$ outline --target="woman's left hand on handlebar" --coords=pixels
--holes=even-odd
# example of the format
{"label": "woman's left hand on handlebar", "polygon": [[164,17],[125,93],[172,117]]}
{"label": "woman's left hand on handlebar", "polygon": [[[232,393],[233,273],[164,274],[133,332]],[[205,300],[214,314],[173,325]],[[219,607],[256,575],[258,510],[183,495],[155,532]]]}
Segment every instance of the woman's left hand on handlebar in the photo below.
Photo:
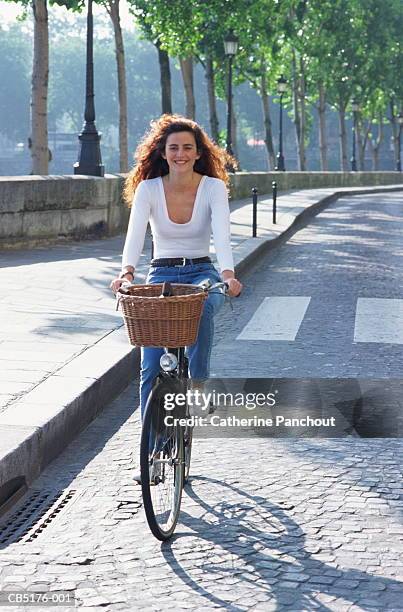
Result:
{"label": "woman's left hand on handlebar", "polygon": [[228,289],[227,294],[230,297],[235,297],[239,296],[241,292],[243,287],[242,283],[235,278],[228,278],[230,279],[225,279],[225,281],[228,285]]}

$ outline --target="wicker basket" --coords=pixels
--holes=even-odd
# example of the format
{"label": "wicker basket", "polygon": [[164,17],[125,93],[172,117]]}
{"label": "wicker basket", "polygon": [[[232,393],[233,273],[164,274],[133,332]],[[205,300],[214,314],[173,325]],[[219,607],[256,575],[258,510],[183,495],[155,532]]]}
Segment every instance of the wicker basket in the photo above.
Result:
{"label": "wicker basket", "polygon": [[199,287],[183,284],[171,284],[174,295],[167,297],[161,297],[162,283],[152,285],[138,285],[132,286],[128,289],[129,295],[119,295],[119,302],[121,306],[130,343],[137,346],[168,347],[172,348],[190,346],[196,342],[204,300],[208,295]]}

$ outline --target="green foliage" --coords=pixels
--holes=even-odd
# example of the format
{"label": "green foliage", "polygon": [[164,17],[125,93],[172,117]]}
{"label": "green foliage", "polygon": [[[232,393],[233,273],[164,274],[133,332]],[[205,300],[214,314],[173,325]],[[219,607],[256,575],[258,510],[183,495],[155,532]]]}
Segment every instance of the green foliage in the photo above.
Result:
{"label": "green foliage", "polygon": [[379,91],[387,89],[391,90],[391,80],[400,81],[395,72],[393,80],[390,69],[393,55],[397,61],[398,50],[401,45],[403,28],[402,19],[402,11],[398,9],[398,0],[309,0],[298,30],[296,27],[292,37],[293,42],[308,64],[308,85],[311,98],[315,100],[319,81],[325,86],[328,102],[335,107],[346,107],[353,97],[359,99],[364,110],[367,104],[372,107],[374,97],[379,99]]}
{"label": "green foliage", "polygon": [[[239,38],[239,49],[233,63],[235,86],[248,82],[261,94],[261,77],[265,74],[267,90],[276,101],[276,80],[283,73],[290,83],[292,76],[291,59],[294,54],[297,59],[298,78],[303,65],[309,124],[318,96],[319,83],[324,87],[328,104],[335,109],[344,108],[349,112],[351,100],[355,97],[359,100],[361,119],[371,122],[387,121],[392,100],[395,115],[403,107],[403,13],[400,0],[190,0],[129,0],[144,37],[151,42],[157,42],[174,58],[192,56],[203,65],[208,57],[214,61],[217,96],[225,101],[227,68],[223,41],[231,28]],[[63,117],[64,124],[74,131],[81,129],[84,102],[85,22],[84,0],[49,0],[51,28],[49,91],[50,124]],[[2,87],[0,95],[1,131],[13,139],[26,140],[29,117],[29,81],[31,66],[31,39],[18,34],[18,26],[7,32],[2,29],[0,42]],[[150,46],[133,36],[125,34],[129,108],[129,128],[132,146],[144,128],[144,123],[159,113],[159,101],[155,93],[158,71],[156,54]],[[95,46],[95,71],[97,124],[102,131],[102,124],[118,126],[118,107],[113,36],[109,36]],[[64,6],[72,11],[82,11],[78,18],[83,31],[66,30],[64,23],[52,21],[52,5]],[[250,126],[258,124],[255,114],[261,111],[256,105],[252,113],[238,108],[239,124],[246,135]],[[183,94],[177,70],[173,70],[172,78],[177,84],[173,89],[175,111],[181,109]],[[291,106],[291,87],[283,97],[286,108]],[[31,0],[18,0],[19,4],[29,9]],[[104,5],[107,0],[93,0]],[[12,110],[7,102],[13,99]],[[154,61],[154,73],[149,67]]]}

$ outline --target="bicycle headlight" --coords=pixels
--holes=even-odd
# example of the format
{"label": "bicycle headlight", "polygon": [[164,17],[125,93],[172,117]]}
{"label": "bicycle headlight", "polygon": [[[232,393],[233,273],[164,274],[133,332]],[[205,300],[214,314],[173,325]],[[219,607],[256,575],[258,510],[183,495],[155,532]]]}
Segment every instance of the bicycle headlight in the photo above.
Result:
{"label": "bicycle headlight", "polygon": [[166,372],[169,372],[174,371],[178,364],[178,361],[177,356],[171,353],[166,353],[160,357],[160,365],[162,369]]}

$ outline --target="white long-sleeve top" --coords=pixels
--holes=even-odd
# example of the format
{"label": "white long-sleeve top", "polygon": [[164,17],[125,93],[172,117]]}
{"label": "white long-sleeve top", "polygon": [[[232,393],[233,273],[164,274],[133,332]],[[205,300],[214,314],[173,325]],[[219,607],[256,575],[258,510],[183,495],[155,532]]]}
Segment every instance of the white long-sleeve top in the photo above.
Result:
{"label": "white long-sleeve top", "polygon": [[162,178],[158,177],[140,182],[135,192],[132,205],[128,228],[122,259],[122,268],[129,265],[135,268],[142,253],[148,221],[150,224],[154,242],[154,258],[175,258],[179,257],[194,258],[203,257],[209,254],[210,237],[212,232],[218,263],[221,270],[234,270],[232,251],[230,241],[230,215],[226,185],[222,180],[213,177],[203,176],[198,187],[191,219],[186,223],[175,223],[169,218]]}

